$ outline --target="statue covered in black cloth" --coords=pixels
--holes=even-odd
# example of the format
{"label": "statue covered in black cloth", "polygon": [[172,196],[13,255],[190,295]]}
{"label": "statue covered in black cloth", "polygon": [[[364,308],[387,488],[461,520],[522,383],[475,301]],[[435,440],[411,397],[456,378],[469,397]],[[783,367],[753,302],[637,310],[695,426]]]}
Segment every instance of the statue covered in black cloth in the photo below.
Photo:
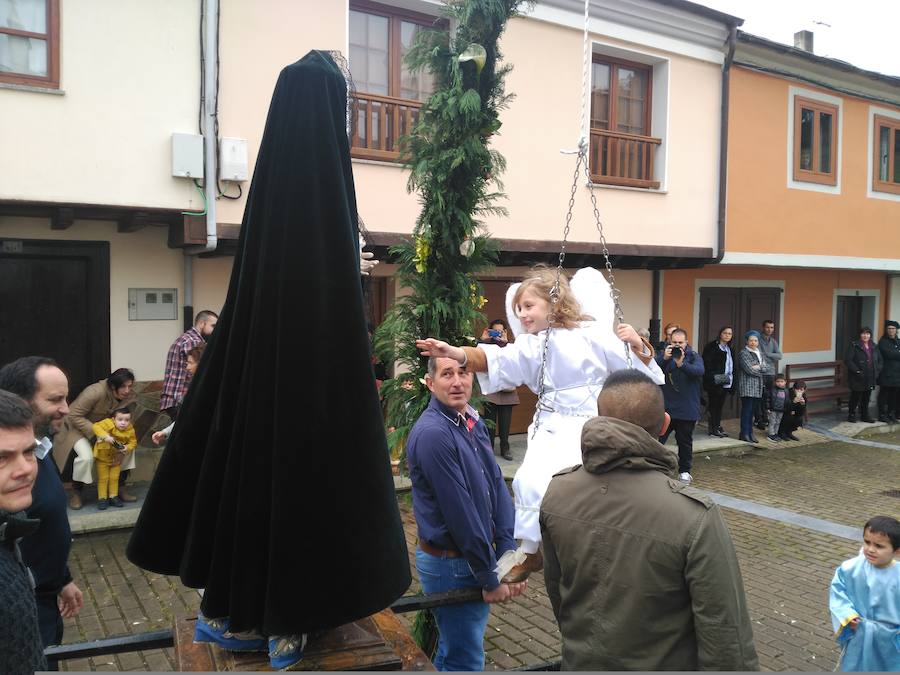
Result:
{"label": "statue covered in black cloth", "polygon": [[411,580],[406,543],[394,491],[380,407],[373,374],[361,288],[357,209],[346,128],[347,82],[329,52],[313,51],[281,72],[272,99],[245,212],[227,298],[217,326],[187,394],[127,548],[128,560],[149,571],[178,575],[187,586],[205,589],[201,609],[213,629],[232,639],[240,632],[253,631],[257,637],[294,636],[343,624],[384,609],[407,589]]}

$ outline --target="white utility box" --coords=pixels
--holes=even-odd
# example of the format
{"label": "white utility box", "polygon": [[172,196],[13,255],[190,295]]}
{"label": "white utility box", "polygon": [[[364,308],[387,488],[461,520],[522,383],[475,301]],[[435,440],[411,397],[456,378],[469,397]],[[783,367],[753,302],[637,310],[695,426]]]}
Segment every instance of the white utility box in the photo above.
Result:
{"label": "white utility box", "polygon": [[129,320],[173,320],[178,318],[177,289],[173,288],[130,288],[128,299]]}
{"label": "white utility box", "polygon": [[223,181],[230,181],[239,182],[248,180],[248,155],[246,139],[224,137],[220,139],[219,154],[219,179]]}
{"label": "white utility box", "polygon": [[203,136],[196,134],[172,133],[172,175],[176,177],[183,177],[195,179],[202,179],[204,175],[204,141]]}

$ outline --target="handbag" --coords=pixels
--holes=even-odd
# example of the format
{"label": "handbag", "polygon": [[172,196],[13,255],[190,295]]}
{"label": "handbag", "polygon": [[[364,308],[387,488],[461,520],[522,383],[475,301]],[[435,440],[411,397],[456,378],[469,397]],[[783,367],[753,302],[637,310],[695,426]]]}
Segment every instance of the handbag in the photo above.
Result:
{"label": "handbag", "polygon": [[728,374],[724,373],[720,373],[718,374],[714,374],[714,383],[717,385],[723,385],[728,383],[729,379]]}

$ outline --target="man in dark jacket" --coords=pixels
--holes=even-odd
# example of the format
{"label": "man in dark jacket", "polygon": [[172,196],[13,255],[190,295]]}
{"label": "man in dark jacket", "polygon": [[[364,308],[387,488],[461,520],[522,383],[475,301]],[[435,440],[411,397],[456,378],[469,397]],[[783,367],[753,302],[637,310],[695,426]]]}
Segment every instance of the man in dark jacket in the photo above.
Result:
{"label": "man in dark jacket", "polygon": [[35,440],[32,425],[32,413],[27,404],[17,396],[5,391],[0,391],[0,628],[0,673],[28,673],[46,669],[38,622],[32,580],[19,552],[18,541],[22,536],[32,535],[41,522],[26,517],[24,512],[32,503],[31,491],[38,472],[35,454]]}
{"label": "man in dark jacket", "polygon": [[[22,541],[22,556],[34,576],[39,626],[44,647],[62,643],[64,627],[62,619],[76,616],[83,607],[83,594],[72,578],[68,565],[72,537],[67,512],[67,500],[58,469],[51,452],[52,444],[51,439],[59,430],[67,413],[68,379],[56,362],[46,357],[31,356],[20,358],[0,368],[0,389],[12,392],[23,398],[33,411],[34,433],[37,438],[35,454],[37,458],[38,475],[32,491],[33,501],[27,512],[28,517],[41,522],[38,532]],[[47,664],[50,670],[57,670],[57,662],[51,659]]]}
{"label": "man in dark jacket", "polygon": [[657,354],[656,359],[665,376],[665,383],[662,387],[665,401],[665,409],[671,418],[671,422],[664,434],[660,436],[659,442],[665,444],[670,434],[674,429],[678,450],[678,464],[679,478],[687,483],[691,482],[693,432],[700,415],[700,401],[704,371],[703,359],[688,345],[686,331],[679,328],[672,332],[669,344]]}
{"label": "man in dark jacket", "polygon": [[586,422],[582,437],[583,465],[564,470],[553,478],[542,503],[540,519],[543,538],[546,588],[562,635],[562,670],[731,670],[750,671],[759,669],[740,571],[731,539],[718,507],[703,493],[671,477],[676,467],[675,455],[655,440],[665,422],[661,391],[644,375],[631,369],[610,374],[599,397],[599,416]]}
{"label": "man in dark jacket", "polygon": [[878,349],[882,357],[883,365],[878,381],[880,386],[877,399],[880,422],[897,423],[898,405],[898,395],[900,395],[900,340],[897,335],[900,323],[889,319],[885,324],[885,332],[878,343]]}

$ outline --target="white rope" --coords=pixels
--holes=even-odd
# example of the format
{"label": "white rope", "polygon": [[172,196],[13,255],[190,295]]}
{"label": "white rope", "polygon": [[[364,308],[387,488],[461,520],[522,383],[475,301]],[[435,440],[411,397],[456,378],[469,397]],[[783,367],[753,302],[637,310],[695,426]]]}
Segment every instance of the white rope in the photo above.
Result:
{"label": "white rope", "polygon": [[582,98],[581,115],[581,123],[579,129],[579,141],[578,146],[580,150],[585,147],[587,143],[585,128],[586,130],[587,126],[588,93],[590,89],[590,64],[591,66],[589,32],[590,0],[585,0],[584,5],[583,48]]}

